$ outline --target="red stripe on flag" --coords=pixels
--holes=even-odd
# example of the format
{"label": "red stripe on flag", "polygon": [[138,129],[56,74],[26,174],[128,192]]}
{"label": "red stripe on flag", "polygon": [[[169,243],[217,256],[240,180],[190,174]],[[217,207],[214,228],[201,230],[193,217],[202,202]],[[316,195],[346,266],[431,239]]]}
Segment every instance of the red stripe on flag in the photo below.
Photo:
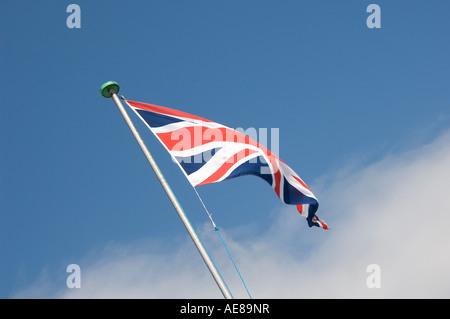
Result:
{"label": "red stripe on flag", "polygon": [[295,179],[304,187],[309,190],[310,190],[306,184],[299,178],[293,175],[291,176],[295,178],[293,179]]}
{"label": "red stripe on flag", "polygon": [[[280,171],[277,166],[276,169],[276,171],[274,173],[275,183],[275,187],[274,189],[278,197],[281,199],[280,194],[280,189],[281,175]],[[274,168],[275,170],[275,167]]]}
{"label": "red stripe on flag", "polygon": [[[213,142],[227,142],[240,143],[254,146],[259,148],[267,154],[271,154],[268,150],[252,139],[241,133],[226,127],[216,128],[212,128],[196,125],[198,126],[190,126],[177,129],[169,132],[161,133],[155,133],[170,151],[177,150],[177,151],[190,149],[194,147],[207,144]],[[173,148],[177,145],[176,149]]]}
{"label": "red stripe on flag", "polygon": [[211,142],[220,142],[226,140],[222,137],[226,136],[226,128],[214,128],[214,129],[202,126],[191,126],[174,130],[170,132],[160,133],[156,134],[164,144],[170,151],[175,150],[177,151],[186,150],[199,146],[207,144]]}

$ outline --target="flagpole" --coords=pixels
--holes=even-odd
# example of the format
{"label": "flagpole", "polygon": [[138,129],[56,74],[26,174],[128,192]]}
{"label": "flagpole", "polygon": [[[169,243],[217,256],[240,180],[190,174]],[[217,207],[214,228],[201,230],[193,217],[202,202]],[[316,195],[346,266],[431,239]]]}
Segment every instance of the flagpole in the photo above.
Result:
{"label": "flagpole", "polygon": [[229,290],[201,241],[188,219],[166,180],[146,146],[117,95],[119,88],[118,84],[113,81],[108,81],[101,86],[100,90],[102,95],[107,98],[112,97],[116,105],[139,145],[153,170],[174,207],[177,213],[194,243],[210,272],[217,284],[223,295],[227,299],[231,299],[233,298]]}

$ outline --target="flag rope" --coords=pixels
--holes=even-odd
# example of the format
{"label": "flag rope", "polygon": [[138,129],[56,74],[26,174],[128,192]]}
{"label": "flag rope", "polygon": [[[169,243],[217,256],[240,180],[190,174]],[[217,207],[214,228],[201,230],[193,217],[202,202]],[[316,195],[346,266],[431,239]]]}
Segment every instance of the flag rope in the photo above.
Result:
{"label": "flag rope", "polygon": [[207,208],[195,187],[193,187],[193,188],[204,208],[214,228],[214,229],[217,233],[230,258],[243,284],[250,299],[252,299],[252,298],[245,282],[233,258],[223,238],[220,233],[219,229],[215,223],[212,217],[212,215]]}
{"label": "flag rope", "polygon": [[[216,266],[214,262],[214,261],[209,253],[205,246],[205,250],[212,262],[216,268],[218,273],[227,289],[230,293],[232,299],[234,299],[234,297],[231,292],[231,291],[225,281],[222,275]],[[203,242],[194,227],[193,229],[203,246],[204,246]],[[189,223],[193,228],[192,224],[187,216],[186,216]]]}

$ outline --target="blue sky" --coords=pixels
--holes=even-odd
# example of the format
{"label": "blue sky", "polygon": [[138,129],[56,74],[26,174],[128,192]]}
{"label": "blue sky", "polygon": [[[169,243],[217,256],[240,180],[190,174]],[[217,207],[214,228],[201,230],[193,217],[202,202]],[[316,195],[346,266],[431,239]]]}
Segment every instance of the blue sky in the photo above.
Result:
{"label": "blue sky", "polygon": [[[280,128],[280,157],[306,181],[321,202],[320,215],[333,229],[328,232],[309,228],[293,207],[286,208],[266,183],[254,177],[244,177],[221,183],[199,187],[199,192],[238,255],[250,246],[255,256],[270,255],[282,233],[289,233],[285,257],[302,266],[315,251],[326,251],[329,243],[348,231],[345,226],[357,201],[368,196],[371,181],[398,166],[415,176],[414,163],[429,160],[429,167],[439,167],[435,160],[446,157],[447,135],[450,125],[450,29],[448,25],[448,1],[129,1],[75,1],[81,7],[81,29],[69,29],[66,25],[68,1],[4,1],[0,3],[0,188],[0,297],[34,296],[53,297],[70,297],[72,292],[65,285],[67,265],[75,263],[81,266],[83,284],[95,291],[88,281],[98,269],[114,271],[115,256],[124,262],[140,256],[153,256],[159,266],[148,260],[143,264],[150,266],[141,278],[171,277],[170,271],[164,276],[158,272],[178,269],[168,265],[185,249],[193,253],[182,257],[202,279],[205,270],[196,268],[198,255],[190,246],[182,225],[112,101],[101,97],[99,86],[109,80],[117,81],[125,98],[179,109],[232,127]],[[216,244],[213,230],[207,228],[207,217],[187,180],[149,131],[131,114],[146,143],[191,220],[221,261],[224,253]],[[176,286],[170,292],[159,282],[131,295],[177,297]],[[366,8],[372,2],[381,7],[381,29],[368,29]],[[418,190],[409,197],[425,203],[430,195]],[[261,265],[261,278],[267,278],[275,267]],[[211,279],[205,278],[205,291],[217,291]],[[274,297],[255,284],[254,295]],[[382,211],[384,194],[372,198]],[[271,242],[274,246],[257,254],[256,243],[263,247]],[[421,157],[427,147],[440,156]],[[383,239],[389,230],[380,226],[376,235]],[[360,194],[348,181],[369,189]],[[439,213],[448,212],[448,199],[439,207]],[[82,288],[75,292],[81,296],[103,296],[88,293]],[[449,297],[448,293],[436,288],[436,297]],[[358,211],[358,217],[364,223],[366,212]],[[336,263],[346,268],[343,255]],[[280,216],[293,223],[294,229],[283,221]],[[241,265],[246,270],[246,261],[242,253]],[[342,192],[343,185],[356,192]]]}

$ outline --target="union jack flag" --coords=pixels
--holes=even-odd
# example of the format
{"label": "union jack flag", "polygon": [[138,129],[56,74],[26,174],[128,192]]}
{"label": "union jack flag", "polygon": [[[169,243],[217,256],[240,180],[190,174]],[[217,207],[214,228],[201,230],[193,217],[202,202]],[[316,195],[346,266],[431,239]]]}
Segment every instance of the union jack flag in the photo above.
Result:
{"label": "union jack flag", "polygon": [[296,206],[300,214],[307,219],[308,225],[328,229],[328,225],[316,216],[319,204],[317,199],[308,187],[292,169],[278,157],[266,148],[246,135],[223,125],[194,115],[168,108],[134,101],[125,101],[128,105],[148,127],[168,151],[179,166],[193,187],[222,181],[244,175],[252,174],[262,178],[270,184],[282,202]]}

